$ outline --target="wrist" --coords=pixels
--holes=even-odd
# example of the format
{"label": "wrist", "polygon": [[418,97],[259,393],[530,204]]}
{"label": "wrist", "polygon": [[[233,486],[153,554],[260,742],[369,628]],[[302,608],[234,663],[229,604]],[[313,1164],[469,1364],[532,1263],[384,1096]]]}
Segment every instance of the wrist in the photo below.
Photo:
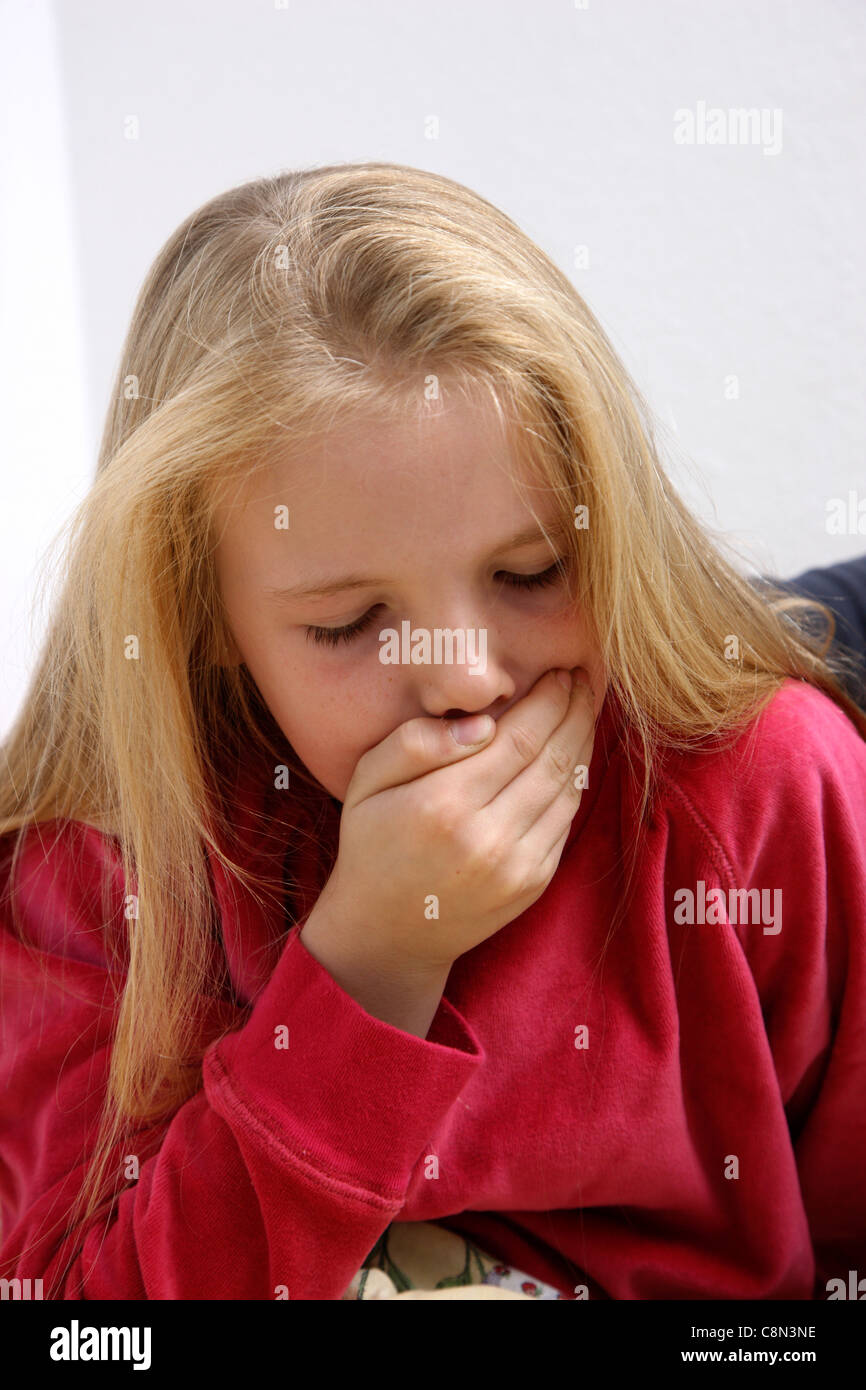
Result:
{"label": "wrist", "polygon": [[451,966],[389,958],[376,949],[375,938],[347,934],[344,924],[336,924],[333,918],[314,909],[299,933],[302,944],[344,990],[371,1015],[422,1038],[426,1035],[438,1009]]}
{"label": "wrist", "polygon": [[440,962],[395,952],[383,944],[377,935],[375,925],[360,927],[344,912],[320,899],[301,928],[299,933],[309,949],[323,949],[353,965],[359,971],[386,978],[399,979],[423,989],[441,982],[444,986],[454,961]]}

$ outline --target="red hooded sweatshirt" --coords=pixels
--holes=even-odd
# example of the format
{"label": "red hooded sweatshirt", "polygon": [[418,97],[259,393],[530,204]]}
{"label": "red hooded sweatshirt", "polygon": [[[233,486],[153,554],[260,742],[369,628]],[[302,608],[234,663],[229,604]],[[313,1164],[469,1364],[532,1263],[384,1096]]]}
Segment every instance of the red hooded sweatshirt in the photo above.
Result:
{"label": "red hooded sweatshirt", "polygon": [[[104,866],[112,869],[113,929],[124,939],[124,896],[115,841],[69,820],[31,829],[14,899],[28,945],[13,931],[8,901],[0,914],[0,1193],[3,1228],[0,1275],[47,1281],[80,1249],[58,1297],[92,1299],[339,1299],[388,1224],[433,1220],[471,1237],[487,1252],[563,1291],[601,1299],[827,1299],[829,1279],[866,1278],[866,745],[843,712],[815,688],[790,679],[732,746],[666,755],[630,890],[626,873],[636,834],[638,782],[624,751],[623,725],[608,694],[597,729],[589,778],[556,872],[535,905],[454,963],[429,1035],[422,1040],[368,1014],[305,948],[300,930],[335,861],[341,806],[330,795],[277,789],[272,759],[246,759],[236,782],[236,828],[245,863],[288,887],[257,902],[210,859],[228,977],[223,997],[200,997],[203,1026],[210,1030],[200,1089],[142,1140],[140,1168],[105,1216],[64,1237],[63,1214],[78,1191],[105,1083],[116,999],[109,977],[98,883]],[[603,950],[615,912],[624,901],[626,913]]]}

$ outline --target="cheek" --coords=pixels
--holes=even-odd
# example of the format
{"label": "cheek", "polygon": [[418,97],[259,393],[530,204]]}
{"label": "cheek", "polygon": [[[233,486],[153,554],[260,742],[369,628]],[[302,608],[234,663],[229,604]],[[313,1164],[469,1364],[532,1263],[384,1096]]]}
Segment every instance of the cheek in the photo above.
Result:
{"label": "cheek", "polygon": [[376,683],[373,689],[360,676],[353,677],[309,663],[290,691],[283,689],[275,700],[273,712],[283,732],[306,767],[332,794],[342,800],[360,757],[387,736],[399,720],[390,719],[387,684]]}
{"label": "cheek", "polygon": [[300,717],[278,720],[295,753],[311,775],[324,786],[329,793],[342,801],[362,749],[354,746],[357,739],[357,730],[346,731],[344,719],[305,714]]}

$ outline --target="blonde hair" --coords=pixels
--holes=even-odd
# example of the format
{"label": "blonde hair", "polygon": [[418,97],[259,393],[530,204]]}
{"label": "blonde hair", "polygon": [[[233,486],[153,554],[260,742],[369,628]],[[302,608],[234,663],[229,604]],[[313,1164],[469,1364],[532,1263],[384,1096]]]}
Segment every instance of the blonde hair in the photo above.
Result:
{"label": "blonde hair", "polygon": [[[62,589],[20,716],[5,742],[0,784],[0,835],[17,830],[15,861],[27,826],[58,820],[84,821],[116,837],[126,885],[137,884],[138,913],[114,962],[125,971],[100,1135],[67,1235],[80,1250],[88,1219],[115,1201],[124,1135],[164,1120],[201,1085],[202,1044],[191,1023],[193,997],[222,988],[207,967],[214,911],[204,846],[241,879],[246,870],[220,848],[231,829],[218,769],[251,737],[279,756],[272,723],[244,666],[226,664],[230,641],[212,563],[217,499],[281,451],[298,448],[356,410],[381,419],[420,402],[431,379],[458,390],[482,387],[517,437],[531,476],[554,492],[570,534],[569,581],[601,648],[611,688],[642,753],[644,813],[652,797],[654,764],[664,747],[687,747],[742,727],[791,675],[813,684],[843,708],[866,739],[866,717],[848,697],[826,657],[834,621],[824,606],[771,588],[761,595],[724,555],[724,542],[690,515],[660,466],[650,413],[575,287],[506,215],[481,196],[443,176],[388,162],[318,167],[250,182],[214,198],[188,217],[160,251],[138,297],[121,359],[92,488],[72,520]],[[805,621],[818,612],[830,623],[822,646]],[[140,660],[124,659],[131,634],[140,642]],[[588,530],[573,525],[577,506],[587,507]],[[732,633],[739,639],[739,661],[725,655]]]}

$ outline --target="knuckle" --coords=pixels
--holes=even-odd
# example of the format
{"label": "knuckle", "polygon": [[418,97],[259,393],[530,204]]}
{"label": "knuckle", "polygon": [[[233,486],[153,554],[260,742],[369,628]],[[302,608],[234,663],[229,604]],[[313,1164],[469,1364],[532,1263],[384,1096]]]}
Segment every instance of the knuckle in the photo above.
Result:
{"label": "knuckle", "polygon": [[501,864],[505,856],[503,837],[488,829],[481,817],[477,815],[469,822],[463,822],[454,837],[454,847],[463,868],[470,876],[487,878],[492,875],[498,877]]}
{"label": "knuckle", "polygon": [[458,804],[449,798],[441,795],[435,798],[422,799],[420,806],[422,827],[426,835],[439,840],[453,841],[459,839],[463,819]]}
{"label": "knuckle", "polygon": [[500,874],[500,886],[506,897],[510,901],[522,898],[529,891],[533,888],[533,872],[534,866],[528,865],[522,857],[512,854],[509,858],[505,868]]}
{"label": "knuckle", "polygon": [[556,776],[561,780],[571,777],[573,760],[570,751],[557,742],[551,741],[546,746],[545,751],[549,767]]}
{"label": "knuckle", "polygon": [[522,761],[527,762],[534,761],[540,750],[540,737],[524,725],[515,723],[509,730],[509,735],[516,752]]}
{"label": "knuckle", "polygon": [[409,759],[416,761],[422,761],[427,753],[427,742],[422,724],[416,720],[411,720],[400,726],[399,733],[401,753]]}
{"label": "knuckle", "polygon": [[495,833],[492,829],[486,832],[483,828],[473,838],[473,844],[472,848],[479,862],[484,865],[486,869],[501,877],[504,865],[507,868],[511,858],[506,838],[500,833]]}

